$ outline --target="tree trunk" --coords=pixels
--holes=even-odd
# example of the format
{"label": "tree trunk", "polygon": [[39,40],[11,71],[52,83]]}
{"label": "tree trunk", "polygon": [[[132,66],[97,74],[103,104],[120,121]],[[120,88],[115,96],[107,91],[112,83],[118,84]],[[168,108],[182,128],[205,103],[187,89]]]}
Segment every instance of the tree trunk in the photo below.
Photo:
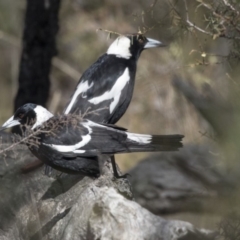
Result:
{"label": "tree trunk", "polygon": [[[27,5],[23,38],[23,49],[20,63],[19,78],[18,80],[19,84],[18,91],[14,103],[14,112],[19,107],[26,103],[36,103],[45,106],[48,98],[50,86],[49,74],[51,67],[51,60],[57,53],[55,40],[58,29],[58,14],[61,0],[27,0]],[[15,128],[13,131],[19,133],[19,129]]]}

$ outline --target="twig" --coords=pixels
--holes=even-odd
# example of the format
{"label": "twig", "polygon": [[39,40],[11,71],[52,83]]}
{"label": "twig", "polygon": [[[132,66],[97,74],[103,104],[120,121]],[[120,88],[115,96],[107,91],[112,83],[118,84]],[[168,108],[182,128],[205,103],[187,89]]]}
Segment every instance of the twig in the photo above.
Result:
{"label": "twig", "polygon": [[[48,122],[49,125],[47,126],[52,125],[51,126],[50,130],[44,130],[44,129],[46,126],[46,125],[36,130],[36,131],[29,129],[31,127],[27,126],[23,126],[26,127],[25,136],[26,137],[23,137],[19,140],[15,142],[8,147],[1,150],[0,149],[0,154],[2,154],[21,144],[22,143],[27,143],[32,146],[38,147],[40,144],[38,135],[42,133],[46,134],[50,134],[55,136],[56,138],[57,136],[54,132],[59,126],[60,128],[60,124],[66,123],[69,119],[67,119],[67,121],[59,121],[59,123],[54,125],[54,122]],[[16,135],[15,136],[20,138],[20,136]]]}
{"label": "twig", "polygon": [[117,32],[105,29],[99,28],[95,30],[98,31],[96,32],[101,31],[108,33],[108,38],[111,38],[112,33],[113,34],[118,36],[122,36],[123,35]]}
{"label": "twig", "polygon": [[186,23],[191,27],[192,27],[200,32],[201,32],[208,35],[213,36],[213,33],[207,31],[199,27],[192,23],[189,19],[189,15],[188,8],[186,0],[184,0],[185,9],[186,13]]}
{"label": "twig", "polygon": [[239,11],[236,10],[233,6],[234,5],[232,5],[227,1],[229,0],[222,0],[226,6],[227,6],[232,10],[238,15],[239,15]]}
{"label": "twig", "polygon": [[222,26],[225,21],[226,22],[231,25],[239,32],[240,32],[240,29],[236,26],[231,19],[225,17],[225,16],[218,13],[208,4],[207,4],[202,1],[201,4],[202,5],[208,9],[208,10],[212,11],[213,15],[219,18],[224,22],[222,23],[221,24]]}
{"label": "twig", "polygon": [[[239,40],[240,38],[240,37],[234,36],[229,36],[225,34],[227,33],[220,32],[222,33],[215,34],[211,32],[205,30],[197,26],[193,23],[191,22],[189,18],[188,7],[186,0],[182,0],[184,1],[184,3],[186,14],[186,23],[191,27],[192,27],[198,31],[210,36],[214,37],[218,36],[219,37],[227,38],[228,39]],[[215,17],[220,18],[223,22],[227,22],[228,24],[233,26],[236,30],[236,31],[240,32],[240,29],[229,19],[224,16],[221,15],[216,12],[210,5],[205,3],[202,1],[201,0],[201,5],[210,10]],[[221,26],[225,28],[222,22],[221,25]]]}
{"label": "twig", "polygon": [[93,114],[98,115],[98,112],[109,108],[110,107],[102,107],[104,108],[99,108],[99,109],[92,111],[88,111],[92,108],[89,108],[83,113],[82,118],[83,118],[88,115]]}
{"label": "twig", "polygon": [[8,147],[4,149],[0,150],[0,154],[4,154],[3,153],[8,151],[20,144],[23,143],[27,142],[25,141],[28,140],[29,137],[34,136],[35,133],[33,133],[29,135],[16,142],[12,144]]}

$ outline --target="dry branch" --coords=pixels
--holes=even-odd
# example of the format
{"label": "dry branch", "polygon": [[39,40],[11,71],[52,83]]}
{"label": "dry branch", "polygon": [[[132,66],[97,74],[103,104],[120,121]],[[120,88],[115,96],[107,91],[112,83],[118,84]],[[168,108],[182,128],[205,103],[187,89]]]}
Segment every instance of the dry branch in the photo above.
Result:
{"label": "dry branch", "polygon": [[[184,0],[185,12],[185,21],[189,27],[190,27],[200,32],[213,37],[214,39],[218,37],[227,38],[225,39],[239,40],[240,38],[238,35],[240,31],[238,22],[239,21],[238,17],[239,13],[237,9],[226,0],[221,0],[224,5],[230,9],[232,15],[231,17],[227,16],[225,16],[225,13],[220,12],[220,13],[210,4],[204,2],[203,0],[199,1],[200,3],[201,4],[197,7],[202,6],[209,11],[209,13],[213,15],[214,22],[217,22],[217,27],[216,27],[210,31],[208,31],[198,26],[191,21],[189,17],[189,12],[188,7],[187,0]],[[229,32],[233,32],[230,35]]]}

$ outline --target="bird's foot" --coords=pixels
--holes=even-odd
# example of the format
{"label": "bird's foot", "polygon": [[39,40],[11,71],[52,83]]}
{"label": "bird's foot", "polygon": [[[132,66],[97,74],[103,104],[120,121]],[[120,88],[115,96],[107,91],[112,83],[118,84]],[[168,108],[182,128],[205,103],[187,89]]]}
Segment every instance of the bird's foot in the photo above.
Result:
{"label": "bird's foot", "polygon": [[131,175],[127,173],[122,175],[117,174],[119,173],[114,173],[114,178],[119,179],[128,178],[126,177],[131,177]]}
{"label": "bird's foot", "polygon": [[52,172],[52,168],[50,166],[46,165],[45,164],[44,175],[45,175],[49,177],[51,176]]}

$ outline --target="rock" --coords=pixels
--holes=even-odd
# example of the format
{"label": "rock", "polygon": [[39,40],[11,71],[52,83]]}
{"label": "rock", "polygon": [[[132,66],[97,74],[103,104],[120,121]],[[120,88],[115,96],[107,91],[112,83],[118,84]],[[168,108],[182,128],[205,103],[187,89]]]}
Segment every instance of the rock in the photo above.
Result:
{"label": "rock", "polygon": [[220,196],[226,196],[233,189],[233,185],[228,177],[217,168],[219,164],[219,159],[213,154],[211,152],[209,146],[187,145],[178,152],[172,153],[164,153],[151,155],[145,159],[129,172],[131,176],[130,180],[132,185],[135,200],[141,205],[156,214],[163,213],[170,213],[182,211],[192,211],[194,212],[202,210],[208,206],[206,203],[211,199],[216,199]]}
{"label": "rock", "polygon": [[0,240],[36,240],[40,239],[44,240],[69,239],[73,240],[86,239],[129,239],[157,239],[166,240],[189,239],[214,239],[215,233],[211,231],[201,229],[197,229],[191,224],[186,222],[166,220],[151,213],[142,207],[137,203],[131,200],[131,193],[129,184],[127,180],[113,180],[111,169],[110,159],[106,158],[103,171],[104,174],[99,179],[92,179],[85,177],[63,174],[55,178],[50,177],[43,175],[43,168],[24,174],[20,171],[23,165],[32,161],[33,159],[28,150],[21,145],[6,154],[4,162],[2,155],[0,163],[0,189],[1,193],[0,204]]}

